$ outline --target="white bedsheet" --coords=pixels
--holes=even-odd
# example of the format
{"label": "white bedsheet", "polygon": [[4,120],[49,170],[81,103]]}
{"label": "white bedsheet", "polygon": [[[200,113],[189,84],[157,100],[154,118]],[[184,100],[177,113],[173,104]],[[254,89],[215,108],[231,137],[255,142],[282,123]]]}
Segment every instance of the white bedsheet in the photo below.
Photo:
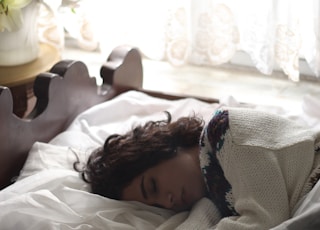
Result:
{"label": "white bedsheet", "polygon": [[[185,229],[204,229],[214,224],[216,220],[202,218],[201,212],[214,209],[210,201],[203,198],[192,211],[175,214],[169,211],[132,202],[117,201],[95,195],[90,193],[88,187],[74,170],[72,165],[75,160],[75,151],[84,163],[93,149],[103,144],[106,137],[114,133],[123,133],[135,125],[148,120],[166,119],[164,111],[168,111],[173,115],[173,119],[194,113],[202,115],[205,120],[209,119],[216,109],[222,106],[250,107],[261,110],[267,110],[296,120],[315,129],[320,130],[320,104],[312,97],[307,97],[301,107],[290,110],[285,110],[281,108],[239,104],[233,97],[222,98],[220,104],[208,104],[192,99],[186,99],[175,101],[170,101],[154,98],[138,92],[131,91],[112,100],[93,107],[79,115],[66,131],[60,134],[49,143],[36,143],[31,150],[26,163],[17,182],[0,192],[0,228],[4,230],[9,229],[138,229],[174,229],[180,225]],[[301,209],[297,209],[297,215],[307,214],[312,209],[306,204],[307,198]],[[312,199],[317,201],[311,208],[320,207],[319,189],[313,193]],[[286,228],[279,227],[277,230]]]}

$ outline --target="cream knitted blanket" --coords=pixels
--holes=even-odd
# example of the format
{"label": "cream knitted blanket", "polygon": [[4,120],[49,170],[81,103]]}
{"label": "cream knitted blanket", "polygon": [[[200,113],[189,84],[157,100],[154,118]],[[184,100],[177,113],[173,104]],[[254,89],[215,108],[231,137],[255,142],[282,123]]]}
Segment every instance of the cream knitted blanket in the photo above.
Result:
{"label": "cream knitted blanket", "polygon": [[[299,200],[308,190],[304,189],[306,183],[314,166],[315,156],[315,144],[316,134],[302,127],[290,120],[271,114],[248,109],[228,109],[228,126],[218,143],[214,142],[208,133],[210,133],[212,126],[208,125],[204,130],[200,159],[202,167],[208,166],[210,154],[214,154],[224,173],[226,180],[230,183],[232,190],[231,196],[226,194],[228,201],[239,215],[220,219],[218,206],[212,205],[203,199],[192,211],[189,217],[179,229],[206,229],[210,228],[235,230],[240,229],[268,229],[281,223],[291,217],[293,209]],[[201,221],[192,221],[197,218]],[[217,144],[221,146],[216,149]]]}

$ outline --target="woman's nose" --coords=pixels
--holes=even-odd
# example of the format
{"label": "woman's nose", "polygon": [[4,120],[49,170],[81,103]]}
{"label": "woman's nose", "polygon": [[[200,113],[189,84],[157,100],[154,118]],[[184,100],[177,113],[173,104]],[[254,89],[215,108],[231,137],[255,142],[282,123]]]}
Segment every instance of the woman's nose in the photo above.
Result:
{"label": "woman's nose", "polygon": [[160,200],[159,198],[159,202],[164,208],[168,209],[172,209],[174,205],[174,198],[172,193],[169,192],[164,194],[160,197],[159,196]]}

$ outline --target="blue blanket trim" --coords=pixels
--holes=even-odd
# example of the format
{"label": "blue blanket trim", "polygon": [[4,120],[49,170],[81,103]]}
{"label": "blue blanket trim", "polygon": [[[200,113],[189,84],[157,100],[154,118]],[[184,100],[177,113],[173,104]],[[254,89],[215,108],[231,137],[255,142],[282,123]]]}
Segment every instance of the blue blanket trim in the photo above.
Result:
{"label": "blue blanket trim", "polygon": [[233,216],[238,215],[234,208],[232,202],[227,198],[232,196],[232,188],[230,184],[226,179],[222,168],[217,158],[217,154],[221,149],[224,143],[225,134],[229,128],[228,111],[224,110],[225,111],[218,110],[213,117],[207,126],[204,133],[202,137],[201,144],[203,146],[205,145],[203,139],[205,134],[206,135],[210,143],[213,152],[206,152],[210,160],[209,165],[203,166],[202,170],[206,179],[208,190],[208,196],[218,208],[220,212],[222,217]]}

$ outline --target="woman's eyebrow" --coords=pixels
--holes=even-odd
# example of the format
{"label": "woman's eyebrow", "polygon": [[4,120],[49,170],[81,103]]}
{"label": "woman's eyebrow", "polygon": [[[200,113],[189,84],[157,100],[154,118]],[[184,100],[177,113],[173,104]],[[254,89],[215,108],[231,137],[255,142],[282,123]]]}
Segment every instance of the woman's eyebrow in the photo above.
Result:
{"label": "woman's eyebrow", "polygon": [[144,185],[144,176],[142,176],[140,186],[141,192],[144,198],[144,199],[148,199],[148,198]]}

